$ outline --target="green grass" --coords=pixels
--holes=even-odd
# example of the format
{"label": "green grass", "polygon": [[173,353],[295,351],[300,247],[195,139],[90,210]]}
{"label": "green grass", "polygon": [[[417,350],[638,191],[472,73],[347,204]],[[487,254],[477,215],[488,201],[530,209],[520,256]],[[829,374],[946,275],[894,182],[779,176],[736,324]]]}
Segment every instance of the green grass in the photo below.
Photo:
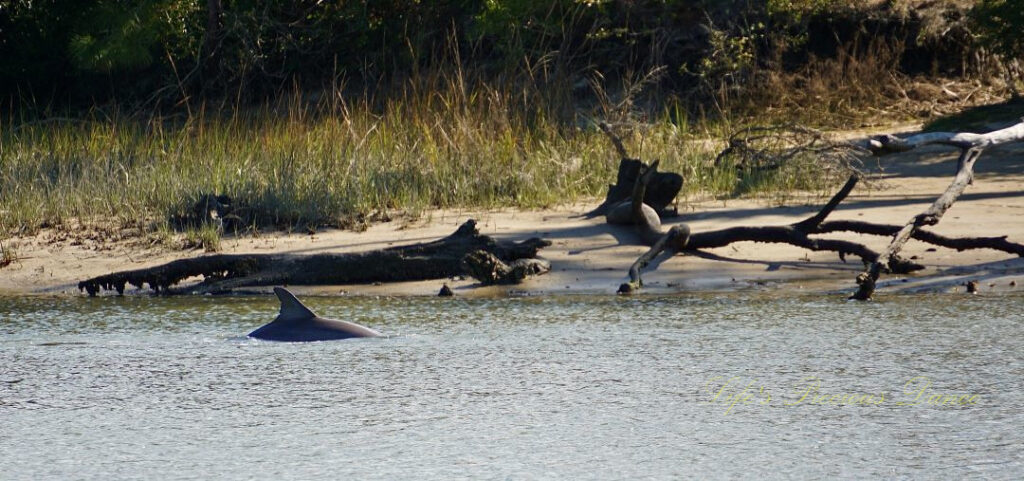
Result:
{"label": "green grass", "polygon": [[[353,102],[333,93],[331,100],[314,103],[293,99],[285,104],[213,114],[201,108],[186,116],[152,116],[144,118],[97,112],[73,122],[19,123],[7,118],[0,126],[0,233],[30,233],[74,219],[108,221],[112,227],[143,227],[146,232],[166,232],[169,219],[188,215],[195,201],[204,193],[226,194],[244,210],[242,224],[254,229],[352,225],[352,219],[375,212],[418,212],[435,207],[544,207],[602,195],[614,178],[618,158],[606,136],[587,122],[555,122],[533,92],[463,86],[451,80],[383,101],[366,98]],[[662,160],[662,170],[678,172],[685,176],[684,193],[729,194],[739,181],[733,168],[712,166],[716,148],[684,126],[672,122],[668,113],[623,136],[631,155]],[[777,181],[759,189],[770,192],[774,184],[788,190],[799,186]],[[812,176],[809,187],[819,188],[822,180]]]}
{"label": "green grass", "polygon": [[217,227],[211,224],[205,224],[199,227],[191,228],[185,230],[184,237],[182,241],[182,248],[187,249],[201,249],[207,252],[216,252],[220,250],[221,234]]}
{"label": "green grass", "polygon": [[6,267],[18,260],[18,255],[14,248],[8,244],[6,245],[0,240],[0,268]]}

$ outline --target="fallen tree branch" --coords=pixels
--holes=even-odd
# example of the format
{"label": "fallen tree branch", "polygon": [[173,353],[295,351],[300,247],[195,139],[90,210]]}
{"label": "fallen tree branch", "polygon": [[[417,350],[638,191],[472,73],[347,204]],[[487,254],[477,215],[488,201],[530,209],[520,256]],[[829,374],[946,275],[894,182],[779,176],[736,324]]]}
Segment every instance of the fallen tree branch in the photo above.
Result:
{"label": "fallen tree branch", "polygon": [[876,155],[883,155],[896,152],[904,152],[923,145],[934,144],[950,145],[961,149],[957,172],[951,184],[933,203],[928,209],[909,220],[897,233],[887,248],[877,260],[869,265],[857,278],[858,290],[849,297],[860,301],[870,299],[874,292],[879,278],[889,260],[895,256],[921,226],[937,224],[943,215],[956,201],[973,179],[973,168],[985,147],[1004,143],[1024,140],[1024,121],[1013,126],[985,134],[940,132],[918,134],[903,139],[890,135],[880,136],[869,141],[868,147]]}
{"label": "fallen tree branch", "polygon": [[[857,255],[865,262],[875,261],[879,254],[864,245],[850,241],[811,238],[810,235],[819,233],[818,228],[832,212],[849,194],[859,181],[859,177],[853,174],[838,192],[814,215],[806,219],[789,225],[775,226],[744,226],[691,234],[687,250],[722,247],[735,242],[747,241],[773,243],[784,243],[817,251],[835,251],[844,261],[847,254]],[[896,268],[907,272],[922,269],[922,266],[900,260]]]}
{"label": "fallen tree branch", "polygon": [[[463,274],[462,260],[469,252],[484,251],[506,263],[536,257],[538,250],[551,244],[547,240],[533,238],[520,242],[499,241],[479,233],[474,220],[469,220],[450,235],[436,241],[359,253],[341,254],[292,255],[286,254],[224,254],[177,260],[150,268],[117,272],[81,281],[77,286],[93,297],[102,290],[115,290],[121,295],[127,283],[141,288],[148,284],[154,292],[168,294],[225,292],[237,287],[288,284],[299,285],[349,284],[440,279]],[[205,279],[198,285],[181,289],[172,289],[174,285],[194,276],[201,276]]]}
{"label": "fallen tree branch", "polygon": [[[818,230],[829,214],[848,196],[859,180],[858,176],[852,175],[838,192],[813,216],[793,224],[777,226],[743,226],[698,233],[691,233],[689,227],[684,224],[674,226],[687,234],[684,242],[680,243],[679,233],[674,234],[671,230],[660,239],[653,243],[653,247],[639,258],[631,267],[629,272],[630,282],[620,286],[619,293],[632,293],[643,287],[640,270],[661,252],[671,247],[680,250],[695,251],[701,249],[723,247],[736,242],[746,241],[772,243],[784,243],[816,251],[834,251],[844,260],[847,254],[857,255],[866,263],[877,261],[879,256],[877,252],[859,243],[843,240],[810,238],[810,235],[820,233]],[[903,273],[907,273],[923,269],[922,265],[895,256],[887,262],[892,270]],[[644,230],[655,229],[652,224],[640,228]],[[642,224],[646,216],[642,216],[639,218]]]}
{"label": "fallen tree branch", "polygon": [[[1008,236],[988,237],[948,237],[922,229],[917,229],[910,235],[913,239],[937,246],[962,251],[972,249],[987,248],[1013,254],[1024,257],[1024,244],[1015,243],[1007,240]],[[891,237],[896,235],[904,227],[898,225],[878,224],[861,221],[847,220],[825,222],[818,226],[814,233],[819,234],[835,232],[852,232],[856,233]]]}
{"label": "fallen tree branch", "polygon": [[1024,121],[1006,128],[984,134],[968,133],[930,132],[917,134],[902,138],[889,134],[876,136],[868,140],[867,147],[874,155],[878,156],[909,151],[922,146],[933,144],[949,145],[964,150],[972,148],[985,148],[996,145],[1024,140]]}
{"label": "fallen tree branch", "polygon": [[717,155],[714,162],[716,166],[728,163],[740,171],[764,171],[777,169],[799,159],[802,169],[810,168],[823,169],[846,173],[860,173],[861,161],[857,155],[863,148],[846,142],[836,141],[821,131],[796,124],[765,126],[749,126],[733,132],[728,138],[727,147]]}
{"label": "fallen tree branch", "polygon": [[[656,172],[658,161],[639,174],[629,201],[614,205],[607,213],[608,223],[635,224],[643,243],[652,247],[629,267],[629,282],[620,286],[619,293],[633,293],[643,286],[641,270],[660,254],[668,250],[687,251],[721,247],[744,241],[788,244],[816,251],[834,251],[844,261],[847,254],[859,256],[867,268],[858,278],[860,289],[852,298],[869,299],[881,271],[904,274],[923,269],[922,265],[898,256],[902,247],[911,238],[935,245],[959,250],[989,248],[1024,256],[1024,245],[1008,241],[1006,237],[948,237],[920,229],[926,225],[934,225],[972,181],[974,164],[985,147],[1024,139],[1024,122],[1011,127],[987,134],[932,133],[915,135],[904,139],[889,135],[874,138],[867,145],[875,155],[906,151],[921,145],[934,144],[954,145],[962,149],[957,174],[953,182],[928,210],[916,216],[903,226],[877,224],[860,221],[825,221],[828,217],[850,193],[860,179],[856,172],[850,176],[845,185],[813,216],[790,225],[774,226],[743,226],[693,234],[687,225],[681,223],[663,234],[659,217],[643,201],[647,183]],[[842,240],[813,238],[809,236],[841,231],[894,237],[886,250],[880,254],[860,243]],[[618,138],[605,129],[614,142]],[[796,149],[807,148],[799,144]]]}

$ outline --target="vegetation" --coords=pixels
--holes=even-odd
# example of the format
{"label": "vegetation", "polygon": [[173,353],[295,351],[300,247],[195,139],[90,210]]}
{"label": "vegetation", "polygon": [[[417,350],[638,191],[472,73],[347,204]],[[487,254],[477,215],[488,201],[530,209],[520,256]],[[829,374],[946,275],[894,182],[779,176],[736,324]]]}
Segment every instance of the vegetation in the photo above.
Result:
{"label": "vegetation", "polygon": [[892,73],[966,74],[972,67],[976,36],[1009,58],[1021,55],[1019,2],[1003,0],[923,2],[919,0],[861,1],[839,0],[648,0],[629,2],[602,0],[474,0],[322,2],[231,0],[140,0],[128,3],[111,0],[10,0],[0,5],[0,87],[5,105],[44,114],[54,106],[73,105],[88,108],[111,101],[128,106],[149,109],[200,105],[203,101],[264,102],[294,88],[315,92],[342,83],[357,92],[374,91],[380,99],[424,72],[456,66],[482,71],[491,85],[538,83],[549,101],[575,96],[594,73],[610,80],[662,69],[657,93],[684,98],[691,108],[704,101],[722,101],[723,89],[748,89],[761,71],[793,72],[815,60],[840,58],[866,59],[884,44]]}
{"label": "vegetation", "polygon": [[[187,215],[198,197],[209,192],[228,195],[249,214],[242,225],[263,226],[349,226],[361,215],[377,212],[472,205],[537,207],[600,194],[614,175],[616,154],[596,126],[567,133],[511,94],[479,88],[462,93],[451,83],[426,95],[391,100],[380,114],[371,109],[372,99],[353,103],[340,100],[308,110],[299,102],[227,115],[198,112],[192,117],[155,117],[143,122],[132,118],[92,116],[80,121],[41,122],[3,130],[0,201],[7,213],[0,218],[0,227],[9,231],[32,230],[40,225],[58,225],[72,218],[102,217],[118,220],[120,225],[144,227]],[[659,157],[690,180],[693,189],[729,190],[729,179],[720,177],[726,169],[716,169],[703,162],[714,147],[691,143],[684,128],[663,121],[631,136],[645,157]]]}
{"label": "vegetation", "polygon": [[6,267],[18,260],[18,255],[14,248],[9,245],[5,245],[1,240],[0,243],[0,268]]}
{"label": "vegetation", "polygon": [[1011,59],[1019,59],[1024,53],[1024,38],[1019,34],[1024,26],[1024,7],[1019,0],[980,0],[974,10],[974,17],[980,28],[979,33],[983,42],[997,52]]}
{"label": "vegetation", "polygon": [[925,131],[945,131],[982,133],[1010,126],[1024,119],[1024,99],[1017,97],[1000,103],[979,106],[967,109],[952,115],[940,117],[930,121],[923,126]]}
{"label": "vegetation", "polygon": [[217,227],[211,224],[206,224],[186,230],[183,242],[182,247],[186,249],[201,249],[206,252],[216,252],[220,250],[220,232]]}
{"label": "vegetation", "polygon": [[1024,57],[1024,37],[1020,34],[1024,26],[1024,4],[1019,0],[981,0],[973,11],[975,21],[978,25],[981,43],[1001,56],[1006,60],[1005,69],[1008,83],[1015,97],[1021,97],[1021,88],[1024,88],[1024,73],[1019,61]]}
{"label": "vegetation", "polygon": [[[142,0],[138,2],[15,0],[0,4],[0,204],[0,233],[23,233],[82,219],[101,219],[165,236],[174,219],[187,215],[197,199],[209,193],[231,196],[247,228],[352,226],[375,214],[458,206],[542,206],[602,194],[614,173],[616,154],[593,122],[604,119],[620,127],[634,152],[686,177],[684,192],[728,195],[750,190],[778,195],[793,189],[823,189],[837,180],[800,166],[755,172],[713,161],[717,146],[701,139],[722,138],[736,126],[796,119],[819,125],[859,125],[874,117],[918,115],[913,75],[949,75],[972,89],[988,81],[986,57],[976,55],[979,44],[998,49],[1005,60],[1020,55],[1019,45],[1007,47],[986,32],[978,45],[972,29],[1020,28],[1020,18],[1004,16],[1009,2],[939,2],[940,15],[927,16],[911,7],[912,1],[770,0],[766,2],[659,0],[620,2],[597,0],[471,0],[351,2],[264,2],[248,0]],[[216,250],[216,232],[199,228],[187,243]],[[929,102],[925,115],[944,109]],[[971,92],[973,103],[985,95]]]}

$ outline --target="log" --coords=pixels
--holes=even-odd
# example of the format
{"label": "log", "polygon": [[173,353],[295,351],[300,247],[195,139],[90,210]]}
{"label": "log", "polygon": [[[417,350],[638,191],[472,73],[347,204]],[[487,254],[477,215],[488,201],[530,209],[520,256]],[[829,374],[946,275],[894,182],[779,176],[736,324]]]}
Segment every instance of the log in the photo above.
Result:
{"label": "log", "polygon": [[648,265],[650,261],[662,252],[670,249],[679,250],[686,246],[690,235],[689,227],[684,224],[675,226],[666,233],[662,232],[660,218],[654,210],[644,202],[646,186],[656,174],[659,161],[655,160],[636,180],[631,198],[628,203],[621,203],[613,208],[608,215],[609,222],[627,217],[631,222],[618,222],[635,224],[641,239],[647,244],[653,246],[647,252],[639,257],[632,265],[629,270],[630,281],[621,285],[617,291],[621,294],[629,294],[637,291],[644,285],[639,271]]}
{"label": "log", "polygon": [[[619,293],[630,293],[638,291],[643,286],[640,271],[661,252],[672,249],[684,252],[710,248],[723,247],[735,242],[747,241],[773,243],[785,243],[816,251],[834,251],[844,261],[847,254],[857,255],[867,265],[874,263],[885,265],[890,272],[904,274],[922,270],[924,266],[894,254],[884,261],[879,261],[881,254],[859,243],[840,240],[811,238],[812,235],[836,232],[847,232],[890,237],[901,231],[903,226],[871,223],[862,221],[826,221],[827,216],[844,200],[856,185],[858,177],[852,176],[840,191],[815,215],[794,224],[778,226],[744,226],[697,233],[691,233],[685,224],[674,225],[665,236],[652,244],[652,248],[637,259],[629,269],[630,283],[620,285]],[[994,237],[947,237],[919,228],[912,233],[911,238],[934,245],[959,250],[986,248],[998,250],[1024,257],[1024,245],[1008,241],[1006,236]]]}
{"label": "log", "polygon": [[484,285],[505,284],[517,284],[529,277],[544,274],[550,271],[550,264],[547,260],[534,258],[523,258],[507,263],[491,253],[484,250],[477,250],[466,255],[462,261],[464,271]]}
{"label": "log", "polygon": [[[865,262],[872,262],[878,259],[878,253],[860,243],[842,240],[810,238],[811,235],[822,233],[821,227],[827,217],[849,194],[859,181],[858,175],[852,175],[842,187],[819,212],[808,218],[790,225],[774,226],[742,226],[692,234],[686,247],[689,250],[723,247],[735,242],[747,241],[773,243],[784,243],[816,251],[832,251],[837,253],[843,261],[848,253],[858,256]],[[907,273],[922,269],[921,265],[895,257],[892,261],[892,268],[901,272]]]}
{"label": "log", "polygon": [[[809,236],[854,188],[860,178],[853,174],[841,190],[817,213],[812,217],[790,225],[776,226],[758,226],[736,227],[700,233],[691,233],[689,227],[684,224],[677,225],[652,245],[651,249],[640,257],[631,267],[629,272],[630,282],[619,287],[619,293],[632,293],[638,291],[643,285],[639,271],[661,252],[670,248],[678,250],[695,250],[706,248],[722,247],[735,242],[746,241],[777,243],[786,243],[817,251],[823,250],[836,251],[842,259],[847,254],[855,254],[866,260],[874,260],[879,255],[865,246],[854,242],[826,239],[813,239]],[[655,229],[654,225],[647,225],[640,228],[645,231]],[[924,267],[912,264],[905,267],[909,269]]]}
{"label": "log", "polygon": [[[535,257],[540,249],[550,245],[549,241],[538,238],[531,238],[521,242],[499,241],[479,233],[474,220],[468,220],[452,234],[439,240],[360,253],[301,255],[279,254],[224,254],[177,260],[150,268],[117,272],[81,281],[77,286],[93,297],[103,290],[115,290],[122,295],[127,283],[142,289],[147,283],[154,293],[174,294],[191,293],[223,293],[239,287],[291,284],[299,285],[349,284],[409,281],[447,278],[463,274],[463,258],[469,253],[483,251],[506,263]],[[179,289],[171,287],[193,276],[202,276],[204,281],[194,286]]]}
{"label": "log", "polygon": [[[604,202],[585,216],[589,218],[607,214],[621,203],[630,201],[635,186],[640,177],[649,167],[640,160],[630,158],[621,140],[612,130],[609,124],[602,122],[599,125],[604,133],[608,136],[620,157],[620,161],[615,184],[610,184]],[[683,182],[682,176],[676,173],[664,172],[659,172],[655,170],[645,186],[644,203],[654,210],[660,217],[677,216],[677,212],[669,207],[682,188]]]}
{"label": "log", "polygon": [[[645,244],[652,247],[632,264],[628,273],[630,281],[619,286],[619,293],[634,293],[642,287],[641,269],[662,252],[670,250],[689,251],[727,246],[731,243],[745,241],[791,244],[811,250],[837,252],[843,262],[848,254],[858,255],[867,268],[857,279],[861,289],[851,298],[868,299],[882,270],[894,273],[908,273],[923,269],[922,265],[899,257],[899,251],[910,237],[934,245],[960,250],[983,248],[994,249],[1024,257],[1024,245],[1007,241],[1007,237],[946,237],[920,228],[926,225],[934,225],[971,182],[974,164],[984,147],[1024,139],[1024,122],[1014,126],[987,134],[930,133],[901,138],[889,135],[873,138],[867,144],[867,148],[877,155],[906,151],[927,144],[953,145],[962,149],[957,175],[951,185],[930,208],[903,226],[881,224],[859,221],[825,221],[828,217],[849,194],[860,180],[855,172],[840,190],[815,215],[790,225],[774,226],[745,226],[694,233],[683,223],[662,234],[660,220],[649,207],[640,202],[644,193],[644,178],[650,178],[649,171],[644,173],[634,187],[632,201],[628,205],[618,204],[609,214],[609,222],[615,214],[617,223],[635,223]],[[813,235],[842,231],[894,237],[888,248],[881,254],[857,242],[809,237]],[[655,161],[650,170],[658,168]]]}
{"label": "log", "polygon": [[913,217],[898,231],[886,250],[857,277],[858,290],[851,295],[849,299],[862,300],[869,300],[875,291],[879,277],[883,272],[890,259],[896,256],[909,239],[923,226],[937,224],[946,211],[953,205],[968,185],[972,182],[974,165],[985,147],[1024,140],[1024,121],[1015,125],[985,134],[939,132],[918,134],[903,138],[890,135],[875,137],[868,142],[868,148],[877,156],[908,151],[923,145],[936,144],[948,145],[961,149],[957,171],[951,184],[924,212]]}
{"label": "log", "polygon": [[917,134],[902,138],[889,134],[876,136],[868,140],[867,147],[876,157],[894,153],[906,152],[922,146],[934,144],[948,145],[964,150],[972,148],[978,148],[982,149],[996,145],[1024,140],[1024,118],[1021,122],[1006,128],[984,134],[970,133],[930,132]]}

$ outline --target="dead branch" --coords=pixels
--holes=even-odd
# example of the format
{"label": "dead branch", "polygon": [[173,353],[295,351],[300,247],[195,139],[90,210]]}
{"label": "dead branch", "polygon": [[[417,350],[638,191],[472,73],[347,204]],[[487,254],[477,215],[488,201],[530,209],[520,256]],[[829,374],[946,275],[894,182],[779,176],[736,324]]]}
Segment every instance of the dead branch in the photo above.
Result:
{"label": "dead branch", "polygon": [[[469,220],[451,235],[436,241],[389,248],[361,253],[302,255],[274,254],[224,254],[177,260],[150,268],[117,272],[81,281],[77,287],[93,296],[103,290],[115,290],[121,295],[127,283],[142,288],[147,284],[156,293],[176,294],[187,293],[214,293],[225,292],[237,287],[287,284],[300,285],[350,284],[440,279],[463,274],[463,257],[472,252],[485,251],[505,264],[536,257],[538,250],[551,244],[547,240],[533,238],[520,242],[499,241],[479,233],[474,220]],[[194,276],[203,276],[203,281],[195,286],[179,289],[171,287]],[[543,268],[528,273],[544,273]]]}
{"label": "dead branch", "polygon": [[[809,236],[837,232],[851,232],[868,235],[893,236],[902,230],[903,226],[844,220],[826,221],[827,216],[844,200],[856,185],[858,178],[854,175],[815,215],[793,224],[780,226],[743,226],[692,234],[685,224],[673,226],[668,233],[653,243],[651,249],[639,257],[629,269],[630,282],[619,287],[620,294],[634,292],[643,286],[640,271],[658,255],[666,250],[689,251],[727,246],[735,242],[745,241],[789,244],[815,251],[832,251],[837,253],[842,261],[849,254],[858,256],[867,265],[877,264],[886,266],[887,271],[902,274],[911,273],[925,267],[894,254],[883,261],[879,253],[859,243],[840,240],[813,238]],[[996,237],[948,237],[917,228],[910,236],[914,239],[934,245],[959,250],[986,248],[998,250],[1024,257],[1024,245],[1008,241],[1006,236]]]}
{"label": "dead branch", "polygon": [[822,170],[844,176],[854,173],[863,175],[861,161],[857,154],[864,152],[862,147],[847,142],[835,141],[824,133],[815,129],[793,124],[767,126],[752,126],[739,129],[730,135],[727,146],[715,158],[714,165],[731,164],[740,172],[769,171],[788,166],[804,170],[811,169]]}
{"label": "dead branch", "polygon": [[867,147],[876,155],[884,155],[897,152],[904,152],[923,145],[934,144],[950,145],[961,149],[957,172],[952,182],[943,193],[928,209],[909,220],[897,233],[887,248],[877,260],[869,265],[856,279],[859,289],[849,298],[859,300],[869,300],[874,293],[877,282],[889,259],[897,255],[908,240],[923,226],[937,224],[943,215],[956,201],[973,179],[973,167],[983,151],[985,147],[1004,143],[1024,140],[1024,121],[1013,126],[985,134],[940,132],[918,134],[903,139],[890,135],[880,136],[870,140]]}
{"label": "dead branch", "polygon": [[895,153],[905,152],[921,146],[933,144],[949,145],[963,150],[974,148],[982,149],[996,145],[1024,140],[1024,121],[1012,126],[985,134],[967,133],[931,132],[917,134],[902,138],[889,134],[877,136],[868,140],[867,147],[874,155],[879,156]]}
{"label": "dead branch", "polygon": [[621,159],[629,158],[628,152],[626,150],[622,141],[613,131],[611,125],[606,122],[602,121],[598,123],[598,124],[602,131],[608,136],[620,158]]}
{"label": "dead branch", "polygon": [[[920,229],[925,225],[934,225],[971,181],[973,165],[984,147],[1024,139],[1024,123],[988,134],[927,133],[902,139],[891,135],[877,137],[868,142],[867,148],[877,155],[910,150],[918,146],[936,143],[955,146],[962,149],[957,175],[951,185],[930,208],[902,227],[858,221],[825,221],[828,217],[851,192],[861,178],[853,162],[839,163],[852,173],[843,187],[813,216],[790,225],[774,226],[743,226],[693,234],[687,225],[680,224],[663,233],[660,219],[653,209],[644,203],[647,185],[656,173],[658,161],[645,168],[641,162],[629,201],[611,205],[607,212],[608,223],[635,225],[644,244],[652,246],[629,267],[629,282],[620,286],[619,293],[633,293],[643,286],[641,270],[662,252],[716,248],[743,241],[789,244],[811,250],[836,252],[844,262],[847,254],[857,255],[867,267],[858,279],[860,290],[852,298],[869,299],[880,272],[908,273],[923,269],[922,265],[899,257],[899,251],[910,238],[957,250],[989,248],[1024,256],[1024,245],[1009,242],[1006,237],[946,237]],[[773,153],[750,145],[770,143],[769,137],[779,132],[778,128],[750,128],[730,137],[730,144],[715,161],[720,162],[725,156],[738,154],[763,165],[767,161],[783,163],[800,154],[852,156],[853,144],[820,143],[823,135],[811,129],[793,127],[781,130],[793,135],[781,141],[785,147],[780,151],[776,143]],[[840,231],[895,237],[888,248],[881,254],[857,242],[813,238],[809,236]],[[622,155],[626,154],[620,141],[605,123],[602,128]],[[802,141],[795,134],[810,137]]]}
{"label": "dead branch", "polygon": [[[735,242],[748,241],[774,243],[785,243],[815,251],[835,251],[844,261],[846,255],[851,254],[858,256],[865,262],[874,262],[878,257],[878,253],[861,244],[850,241],[811,238],[810,235],[819,233],[820,226],[831,212],[846,198],[859,181],[859,177],[853,175],[819,212],[809,218],[789,225],[777,226],[745,226],[728,228],[709,232],[691,234],[689,242],[686,247],[689,250],[723,247]],[[920,265],[894,257],[892,268],[904,272],[910,272],[924,268]]]}
{"label": "dead branch", "polygon": [[[756,242],[785,243],[812,250],[837,252],[843,261],[848,254],[859,256],[867,268],[858,278],[859,290],[852,298],[869,299],[881,272],[908,273],[925,268],[920,264],[901,258],[898,254],[904,244],[911,238],[935,245],[959,250],[990,248],[1024,257],[1024,245],[1008,241],[1006,237],[946,237],[920,228],[936,224],[944,213],[956,200],[972,179],[973,166],[984,147],[1024,139],[1024,123],[987,134],[926,133],[902,139],[891,135],[875,137],[866,146],[877,155],[906,151],[926,144],[940,144],[956,146],[962,150],[958,165],[958,172],[951,185],[928,210],[916,216],[903,226],[888,225],[859,221],[825,221],[855,187],[860,177],[853,173],[843,187],[815,215],[793,224],[780,226],[742,226],[707,232],[692,233],[686,224],[675,225],[668,233],[662,233],[660,219],[650,214],[650,208],[642,204],[645,182],[657,167],[657,161],[638,178],[628,209],[618,205],[608,216],[611,223],[613,213],[627,218],[629,223],[636,224],[643,242],[652,247],[632,264],[629,270],[630,281],[620,286],[619,293],[634,292],[642,287],[641,270],[658,255],[667,250],[688,251],[726,246],[735,242],[749,241]],[[880,254],[859,243],[840,240],[811,238],[812,235],[841,231],[894,237],[886,250]],[[730,146],[719,157],[738,151],[760,158],[768,158],[766,154],[750,147],[734,135]],[[799,152],[817,152],[811,147],[816,138],[809,143],[796,144],[775,158],[783,161]],[[771,129],[747,129],[745,135],[759,142],[766,138]],[[796,131],[814,137],[815,131],[801,131]]]}
{"label": "dead branch", "polygon": [[[996,250],[1024,257],[1024,245],[1008,241],[1007,236],[989,237],[948,237],[922,229],[917,229],[911,234],[912,238],[926,243],[959,251],[984,248]],[[862,221],[846,220],[824,222],[813,232],[819,234],[835,232],[851,232],[863,234],[892,237],[899,233],[903,226],[871,223]]]}
{"label": "dead branch", "polygon": [[[685,224],[676,225],[667,233],[652,243],[652,248],[634,262],[629,271],[630,282],[620,286],[619,293],[633,293],[643,286],[640,270],[662,252],[670,249],[692,251],[726,246],[736,242],[746,241],[772,243],[784,243],[816,251],[835,251],[843,261],[848,254],[859,256],[865,263],[876,262],[880,256],[877,252],[859,243],[841,240],[812,238],[811,235],[840,230],[848,230],[871,234],[888,231],[888,227],[865,223],[826,223],[825,219],[849,195],[860,179],[854,175],[849,178],[844,186],[813,216],[790,225],[774,226],[742,226],[692,234]],[[893,255],[886,263],[893,272],[908,273],[923,269],[922,265]],[[641,231],[651,231],[657,227],[652,222],[640,227]],[[642,225],[647,216],[639,216]],[[650,240],[650,235],[643,235],[644,240]],[[959,240],[943,239],[955,242]]]}

